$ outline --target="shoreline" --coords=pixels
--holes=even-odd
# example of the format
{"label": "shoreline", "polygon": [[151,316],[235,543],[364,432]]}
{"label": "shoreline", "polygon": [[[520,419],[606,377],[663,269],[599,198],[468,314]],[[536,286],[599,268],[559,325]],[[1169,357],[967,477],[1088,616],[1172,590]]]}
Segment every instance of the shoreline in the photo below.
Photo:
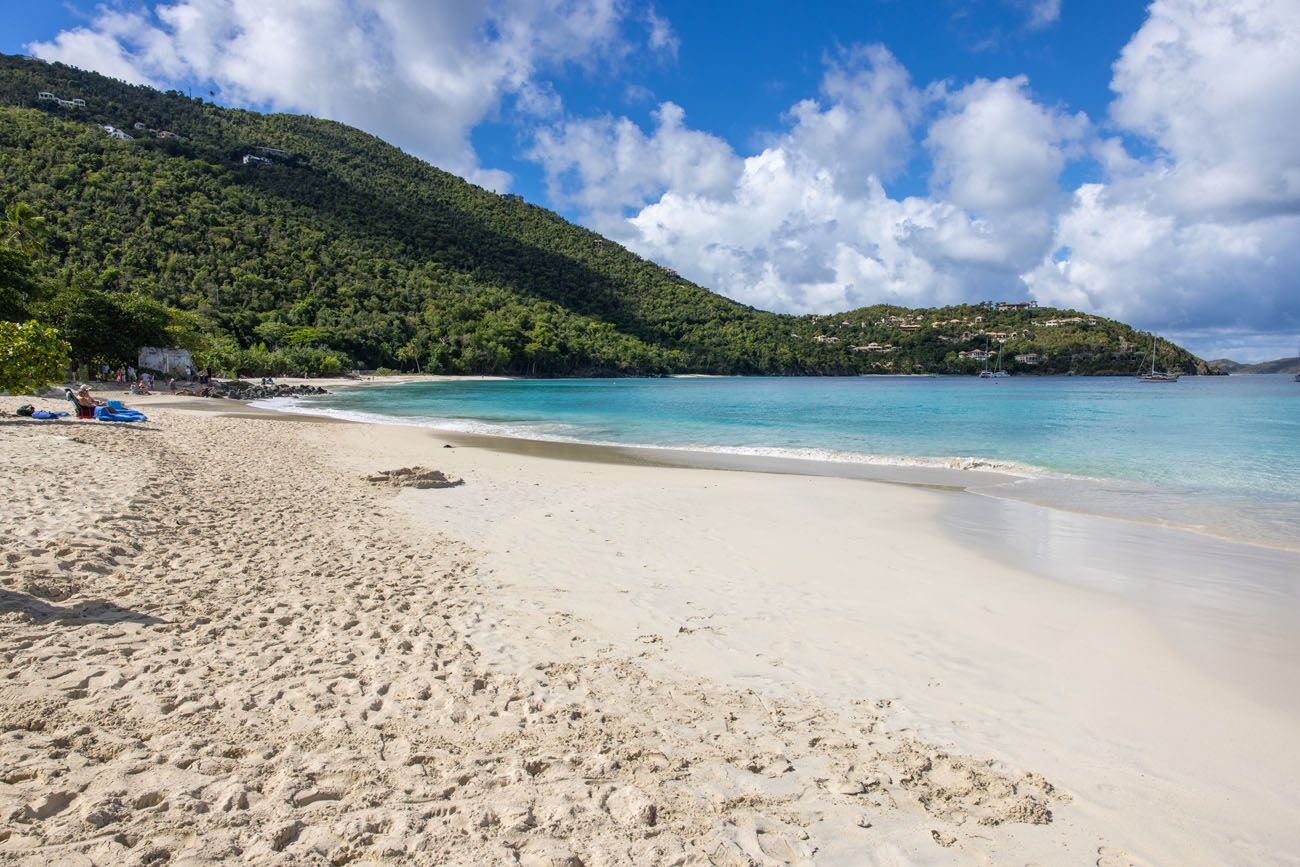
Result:
{"label": "shoreline", "polygon": [[[1268,535],[1262,535],[1260,526],[1224,528],[1215,525],[1208,514],[1186,513],[1171,518],[1156,518],[1135,512],[1121,496],[1105,496],[1106,487],[1139,484],[1130,480],[1081,476],[1013,461],[969,456],[883,455],[844,453],[843,460],[835,457],[756,454],[757,449],[719,447],[695,448],[668,445],[634,444],[459,430],[422,419],[405,420],[401,417],[363,414],[329,409],[296,408],[296,401],[265,407],[269,401],[251,401],[256,409],[360,423],[422,428],[448,438],[484,444],[507,451],[535,454],[575,455],[575,460],[610,460],[601,450],[653,465],[848,478],[967,491],[994,499],[1031,504],[1042,508],[1191,533],[1214,540],[1290,553],[1300,553],[1300,543],[1290,543],[1288,534],[1272,526]],[[1092,494],[1089,505],[1080,505],[1078,493]],[[380,386],[383,382],[351,383],[361,387]],[[430,381],[450,381],[456,377],[425,377]],[[1152,486],[1150,493],[1166,493]]]}
{"label": "shoreline", "polygon": [[[358,417],[353,413],[293,408],[298,399],[285,398],[288,404],[267,407],[268,399],[201,398],[156,392],[142,399],[144,404],[243,417],[277,417],[288,421],[373,425],[426,430],[453,443],[484,447],[503,452],[582,462],[615,463],[850,479],[957,492],[1088,518],[1116,521],[1152,529],[1187,533],[1207,540],[1286,554],[1300,554],[1300,544],[1289,545],[1279,540],[1222,532],[1204,524],[1139,516],[1133,513],[1081,507],[1061,495],[1045,497],[1036,491],[1025,494],[1015,489],[1016,482],[1051,482],[1069,485],[1129,481],[1078,476],[1024,464],[1001,468],[1002,460],[957,456],[860,455],[864,461],[757,454],[722,449],[601,442],[455,430],[422,420],[406,422],[399,416]],[[334,389],[366,388],[422,382],[477,381],[508,381],[514,377],[407,374],[363,380],[347,378],[283,378],[277,382],[287,385],[311,384]],[[971,462],[972,467],[942,466],[951,462]],[[103,391],[126,392],[124,386]]]}
{"label": "shoreline", "polygon": [[[1218,584],[1234,584],[1237,593],[1249,593],[1248,606],[1257,615],[1269,613],[1300,622],[1300,609],[1286,588],[1283,608],[1270,608],[1253,586],[1243,586],[1235,571],[1237,562],[1262,558],[1280,575],[1300,572],[1300,549],[1218,535],[1201,528],[1090,511],[997,493],[992,488],[1018,478],[998,471],[844,462],[650,446],[629,446],[462,432],[424,424],[403,425],[399,420],[364,420],[259,406],[260,401],[238,401],[247,411],[227,415],[326,424],[356,424],[417,431],[454,448],[484,449],[502,456],[586,464],[844,480],[894,486],[949,495],[937,513],[936,525],[946,536],[975,553],[1046,580],[1082,588],[1117,599],[1154,624],[1181,654],[1233,687],[1300,717],[1300,673],[1277,659],[1300,658],[1300,632],[1277,648],[1275,639],[1266,653],[1243,656],[1233,650],[1248,637],[1243,631],[1223,630],[1209,646],[1225,652],[1217,660],[1202,643],[1203,635],[1185,632],[1192,604],[1181,598],[1176,614],[1163,609],[1172,602],[1166,594],[1157,605],[1126,588],[1095,578],[1102,570],[1121,568],[1117,554],[1100,565],[1097,556],[1122,550],[1133,556],[1150,556],[1149,551],[1163,552],[1178,565],[1152,563],[1153,578],[1184,597],[1195,595],[1195,589],[1178,585],[1179,569],[1205,568],[1204,551],[1219,567],[1208,580]],[[1040,539],[1058,532],[1062,522],[1070,523],[1069,538],[1085,535],[1099,542],[1086,553],[1077,549],[1069,559],[1035,557],[1034,546],[1007,545],[1007,539]],[[1019,512],[1018,527],[1002,526],[1002,533],[972,532],[972,515],[988,513],[981,499],[995,503],[1002,514]],[[1235,666],[1245,659],[1267,673],[1253,670],[1243,682],[1234,682]],[[1040,530],[1045,523],[1055,526],[1051,534]],[[214,406],[204,411],[223,412],[224,407]]]}
{"label": "shoreline", "polygon": [[[36,863],[71,845],[102,861],[125,857],[123,838],[187,857],[430,858],[466,863],[502,860],[631,864],[717,856],[762,863],[855,864],[873,858],[914,863],[1279,863],[1300,844],[1290,817],[1300,771],[1293,749],[1298,717],[1203,669],[1127,600],[996,559],[945,530],[950,504],[976,502],[969,494],[858,479],[646,465],[627,455],[604,463],[506,451],[412,427],[321,423],[199,398],[160,399],[147,426],[22,422],[0,426],[0,449],[16,471],[5,514],[15,532],[0,563],[0,649],[12,674],[0,683],[4,720],[0,761],[23,772],[0,784],[0,813],[22,817],[0,841],[0,852]],[[377,469],[429,465],[466,481],[446,490],[380,489],[361,480]],[[45,467],[73,465],[111,482],[83,490]],[[1040,552],[1060,562],[1073,551]]]}
{"label": "shoreline", "polygon": [[[1233,666],[1243,659],[1228,651],[1220,660],[1205,652],[1198,635],[1181,635],[1178,628],[1186,625],[1186,611],[1175,617],[1163,608],[1172,602],[1167,592],[1158,606],[1125,588],[1094,578],[1096,573],[1120,568],[1120,555],[1176,558],[1175,564],[1150,563],[1152,576],[1171,588],[1182,570],[1190,570],[1206,551],[1216,563],[1264,558],[1277,575],[1300,574],[1300,550],[1224,537],[1197,528],[1072,509],[992,492],[988,489],[1015,478],[995,471],[864,464],[683,449],[574,442],[449,431],[431,426],[356,420],[306,412],[297,414],[258,406],[259,411],[300,418],[307,416],[328,423],[350,423],[422,431],[429,438],[454,448],[484,449],[501,456],[600,465],[831,479],[887,485],[946,494],[935,523],[947,536],[977,553],[1047,580],[1091,590],[1119,600],[1159,626],[1182,654],[1204,666],[1235,688],[1245,687],[1255,698],[1278,704],[1300,719],[1300,672],[1276,660],[1300,657],[1300,635],[1283,649],[1270,648],[1267,674],[1252,674],[1248,683],[1233,683]],[[1097,543],[1072,553],[1069,559],[1035,557],[1033,548],[1047,535],[1059,534],[1062,521],[1071,525],[1066,535],[1073,540],[1085,535]],[[1272,608],[1258,602],[1257,591],[1231,568],[1219,570],[1206,579],[1219,584],[1236,581],[1238,592],[1251,592],[1250,606],[1257,614],[1267,612],[1300,622],[1300,606]],[[1000,533],[970,531],[972,523],[984,523],[984,498],[995,503],[1002,512],[1020,513],[1018,521],[1005,521]],[[1230,629],[1211,645],[1223,651],[1247,637]],[[1006,539],[1032,539],[1030,546],[1006,545]],[[1195,588],[1178,587],[1181,595],[1194,595]],[[1112,554],[1100,566],[1096,554]],[[1044,524],[1054,525],[1051,534],[1041,529]]]}

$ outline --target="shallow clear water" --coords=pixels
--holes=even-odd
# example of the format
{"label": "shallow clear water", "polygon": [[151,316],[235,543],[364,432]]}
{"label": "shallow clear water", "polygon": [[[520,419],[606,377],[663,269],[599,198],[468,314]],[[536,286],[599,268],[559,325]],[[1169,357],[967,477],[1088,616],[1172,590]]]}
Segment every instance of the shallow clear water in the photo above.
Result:
{"label": "shallow clear water", "polygon": [[1280,376],[1188,377],[1175,384],[1150,384],[1127,378],[1016,377],[992,381],[965,377],[723,378],[428,382],[350,390],[300,402],[301,410],[404,421],[457,430],[535,438],[662,446],[850,461],[1002,469],[1019,475],[1019,480],[985,492],[1125,517],[1191,526],[1239,538],[1295,547],[1300,507],[1300,382]]}

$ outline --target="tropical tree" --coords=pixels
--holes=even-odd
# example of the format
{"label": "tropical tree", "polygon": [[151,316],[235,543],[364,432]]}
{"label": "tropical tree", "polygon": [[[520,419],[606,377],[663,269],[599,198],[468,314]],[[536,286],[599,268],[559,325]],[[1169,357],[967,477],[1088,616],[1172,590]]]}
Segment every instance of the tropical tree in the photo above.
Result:
{"label": "tropical tree", "polygon": [[150,299],[95,288],[94,279],[85,274],[74,275],[70,285],[61,288],[46,302],[38,306],[43,319],[55,325],[62,336],[70,341],[78,363],[90,363],[97,360],[115,364],[125,360],[134,359],[140,346],[170,345],[168,329],[173,323],[172,311]]}
{"label": "tropical tree", "polygon": [[16,321],[28,318],[28,304],[33,297],[38,294],[39,285],[33,274],[28,257],[18,250],[0,247],[0,320]]}
{"label": "tropical tree", "polygon": [[0,389],[13,393],[30,393],[40,390],[52,382],[61,380],[67,368],[71,348],[67,342],[60,338],[56,330],[34,321],[23,323],[0,321]]}
{"label": "tropical tree", "polygon": [[49,230],[44,218],[40,216],[30,205],[24,202],[18,202],[11,205],[6,209],[3,222],[0,226],[5,244],[21,251],[30,258],[45,252],[45,242]]}

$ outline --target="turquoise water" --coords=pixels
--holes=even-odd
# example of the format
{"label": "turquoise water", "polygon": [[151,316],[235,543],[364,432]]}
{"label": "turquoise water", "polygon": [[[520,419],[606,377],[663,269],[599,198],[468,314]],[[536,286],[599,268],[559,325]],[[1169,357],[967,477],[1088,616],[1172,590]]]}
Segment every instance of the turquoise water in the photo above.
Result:
{"label": "turquoise water", "polygon": [[1126,517],[1165,521],[1291,547],[1300,515],[1300,385],[1287,376],[1188,377],[1175,384],[1145,384],[1129,378],[1014,377],[994,381],[963,377],[723,378],[427,382],[353,389],[299,403],[299,409],[361,418],[399,420],[455,430],[533,438],[686,448],[869,463],[1002,469],[1020,479],[993,492]]}

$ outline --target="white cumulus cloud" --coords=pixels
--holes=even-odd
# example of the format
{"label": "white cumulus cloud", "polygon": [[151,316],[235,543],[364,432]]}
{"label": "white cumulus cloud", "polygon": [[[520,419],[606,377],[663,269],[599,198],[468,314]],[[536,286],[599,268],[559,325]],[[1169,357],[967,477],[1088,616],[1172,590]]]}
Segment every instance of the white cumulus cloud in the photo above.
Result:
{"label": "white cumulus cloud", "polygon": [[1067,148],[1086,134],[1088,125],[1085,115],[1068,116],[1040,106],[1029,95],[1027,78],[1020,77],[995,81],[978,80],[948,97],[948,110],[931,123],[926,141],[933,158],[931,185],[937,194],[956,205],[981,213],[1051,207],[1059,192],[1058,178],[1067,161]]}
{"label": "white cumulus cloud", "polygon": [[[1300,127],[1293,118],[1300,101],[1300,0],[1157,0],[1114,64],[1114,100],[1102,127],[1080,113],[1040,102],[1024,77],[917,86],[889,51],[879,46],[851,51],[830,61],[818,96],[794,103],[764,148],[748,155],[687,124],[675,106],[665,103],[648,133],[626,118],[566,119],[542,135],[532,154],[542,165],[558,200],[578,206],[590,224],[701,283],[747,303],[779,310],[822,311],[884,301],[924,304],[1031,295],[1040,301],[1092,310],[1187,339],[1207,354],[1221,347],[1285,345],[1279,334],[1300,326]],[[917,165],[918,144],[929,160],[929,195],[892,199],[885,188],[904,167]],[[1061,183],[1071,166],[1083,166],[1098,179],[1072,189]],[[1059,17],[1059,3],[1044,3],[1043,16]]]}
{"label": "white cumulus cloud", "polygon": [[1283,342],[1277,333],[1300,330],[1300,290],[1295,277],[1300,260],[1300,131],[1293,119],[1300,100],[1300,4],[1294,0],[1158,0],[1114,64],[1112,121],[1139,144],[1128,148],[1116,136],[1097,143],[1096,156],[1108,173],[1104,183],[1081,186],[1057,221],[1052,251],[1026,278],[1042,300],[1075,304],[1184,336],[1211,356],[1254,342],[1275,347]]}
{"label": "white cumulus cloud", "polygon": [[[1035,105],[1023,79],[978,82],[950,93],[941,87],[918,89],[900,63],[881,45],[848,50],[828,63],[818,96],[798,101],[784,115],[785,126],[760,153],[744,156],[720,139],[688,127],[678,106],[662,103],[649,134],[625,117],[566,120],[539,135],[532,154],[544,167],[554,197],[582,208],[590,225],[734,299],[765,308],[792,311],[826,311],[885,301],[919,304],[1024,295],[1020,272],[1036,265],[1051,237],[1050,199],[1068,147],[1082,134],[1086,121]],[[925,142],[936,163],[937,196],[891,199],[883,185],[917,155],[916,130],[928,111],[940,114]]]}

